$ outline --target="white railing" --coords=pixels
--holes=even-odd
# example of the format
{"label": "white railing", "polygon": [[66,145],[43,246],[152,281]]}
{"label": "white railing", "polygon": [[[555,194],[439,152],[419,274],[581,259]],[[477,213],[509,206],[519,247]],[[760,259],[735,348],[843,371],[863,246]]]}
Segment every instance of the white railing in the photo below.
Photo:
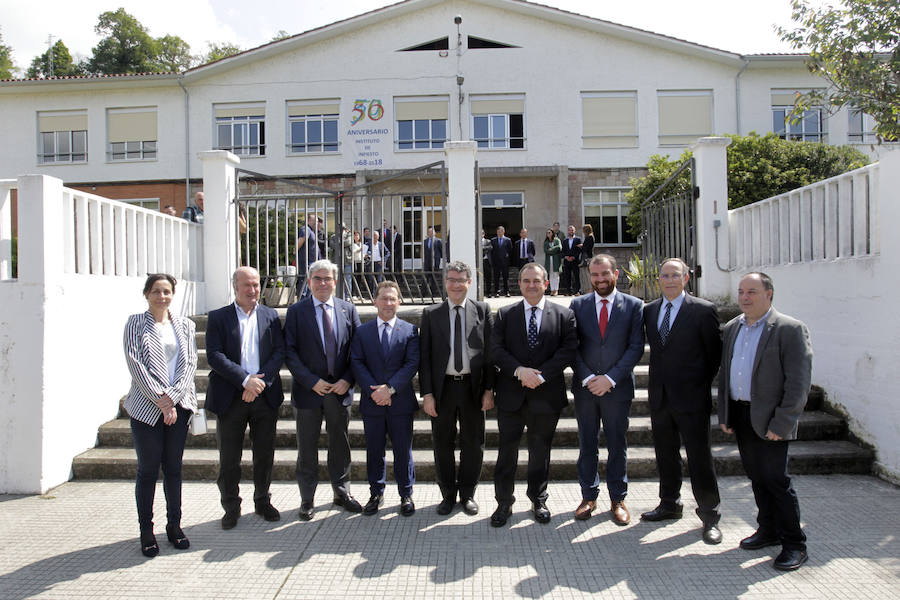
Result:
{"label": "white railing", "polygon": [[815,183],[811,185],[743,207],[729,211],[732,269],[743,270],[752,267],[771,266],[843,259],[876,255],[880,253],[878,209],[879,200],[876,196],[878,188],[879,162]]}

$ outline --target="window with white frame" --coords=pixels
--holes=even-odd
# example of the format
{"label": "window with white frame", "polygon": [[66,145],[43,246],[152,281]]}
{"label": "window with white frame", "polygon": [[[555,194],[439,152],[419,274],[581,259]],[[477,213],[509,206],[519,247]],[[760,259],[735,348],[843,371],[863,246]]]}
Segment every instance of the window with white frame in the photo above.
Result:
{"label": "window with white frame", "polygon": [[877,136],[874,130],[874,119],[860,110],[850,108],[848,112],[849,121],[848,126],[848,141],[851,143],[877,143]]}
{"label": "window with white frame", "polygon": [[157,107],[139,107],[137,108],[113,108],[107,109],[107,159],[111,161],[129,161],[152,160],[157,158]]}
{"label": "window with white frame", "polygon": [[214,105],[216,139],[216,148],[228,150],[237,155],[246,156],[265,156],[265,103],[248,103],[246,104],[218,104]]}
{"label": "window with white frame", "polygon": [[394,106],[396,126],[396,138],[395,142],[397,150],[413,150],[442,149],[447,139],[447,134],[449,107],[449,100],[445,95],[434,97],[398,97],[394,99]]}
{"label": "window with white frame", "polygon": [[521,149],[525,148],[524,95],[493,95],[489,96],[471,96],[470,108],[472,123],[472,137],[477,143],[478,148],[487,149]]}
{"label": "window with white frame", "polygon": [[88,119],[86,109],[76,111],[42,111],[38,113],[38,163],[42,164],[86,162],[88,158],[87,151],[87,127]]}
{"label": "window with white frame", "polygon": [[288,123],[287,150],[289,154],[311,154],[334,153],[339,152],[338,127],[340,99],[326,99],[316,100],[288,101],[287,106]]}
{"label": "window with white frame", "polygon": [[629,232],[627,221],[630,208],[624,197],[630,188],[584,188],[582,192],[583,202],[583,212],[586,223],[592,226],[596,243],[604,245],[630,245],[638,243],[635,236]]}
{"label": "window with white frame", "polygon": [[660,146],[687,146],[699,138],[712,135],[714,129],[713,118],[713,90],[658,90],[657,94],[659,126],[658,135],[658,142]]}
{"label": "window with white frame", "polygon": [[791,114],[794,108],[796,97],[800,94],[810,90],[771,90],[771,100],[773,120],[773,132],[781,138],[786,140],[821,142],[826,141],[826,120],[823,107],[813,107],[792,118]]}
{"label": "window with white frame", "polygon": [[137,198],[133,199],[122,199],[118,201],[140,207],[158,211],[160,207],[160,198]]}
{"label": "window with white frame", "polygon": [[637,91],[610,91],[608,92],[582,92],[582,139],[584,148],[617,148],[638,147],[637,107]]}

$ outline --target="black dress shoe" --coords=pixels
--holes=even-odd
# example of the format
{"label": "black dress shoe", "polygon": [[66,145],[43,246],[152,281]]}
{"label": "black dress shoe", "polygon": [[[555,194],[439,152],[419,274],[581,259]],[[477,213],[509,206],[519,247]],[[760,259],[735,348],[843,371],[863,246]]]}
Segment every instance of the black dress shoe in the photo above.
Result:
{"label": "black dress shoe", "polygon": [[755,550],[771,546],[779,545],[781,543],[779,539],[773,535],[770,535],[760,531],[757,531],[749,537],[742,539],[739,547],[745,550]]}
{"label": "black dress shoe", "polygon": [[145,557],[152,558],[159,554],[159,547],[154,534],[152,531],[147,533],[141,533],[140,537],[141,551]]}
{"label": "black dress shoe", "polygon": [[178,525],[167,525],[166,528],[167,537],[170,543],[177,549],[182,550],[190,548],[190,542]]}
{"label": "black dress shoe", "polygon": [[266,521],[275,522],[280,520],[280,513],[269,501],[264,504],[256,504],[255,513],[262,516]]}
{"label": "black dress shoe", "polygon": [[369,500],[363,509],[363,514],[371,516],[377,513],[384,500],[382,494],[372,494]]}
{"label": "black dress shoe", "polygon": [[298,519],[304,521],[311,521],[314,511],[314,507],[313,502],[309,501],[303,501],[300,506],[298,514]]}
{"label": "black dress shoe", "polygon": [[221,520],[221,526],[223,530],[227,530],[232,529],[236,526],[237,522],[240,517],[240,509],[234,510],[226,511]]}
{"label": "black dress shoe", "polygon": [[438,505],[436,511],[438,514],[443,516],[450,514],[455,504],[455,498],[444,497]]}
{"label": "black dress shoe", "polygon": [[683,506],[679,505],[675,508],[667,508],[661,504],[652,510],[641,514],[641,520],[650,521],[658,521],[676,519],[682,518],[683,514]]}
{"label": "black dress shoe", "polygon": [[479,506],[472,497],[462,498],[461,502],[464,512],[469,515],[477,515],[479,511]]}
{"label": "black dress shoe", "polygon": [[404,516],[411,516],[415,511],[415,506],[412,498],[407,496],[401,498],[400,509],[400,513]]}
{"label": "black dress shoe", "polygon": [[718,544],[722,542],[722,533],[716,524],[704,523],[702,538],[705,543],[713,545]]}
{"label": "black dress shoe", "polygon": [[512,513],[510,504],[506,504],[500,503],[492,515],[490,521],[491,527],[501,527],[505,525]]}
{"label": "black dress shoe", "polygon": [[550,522],[551,516],[550,512],[548,509],[544,500],[537,500],[533,502],[533,512],[536,522],[544,524]]}
{"label": "black dress shoe", "polygon": [[782,549],[781,553],[777,556],[773,564],[774,569],[785,571],[792,571],[797,569],[808,560],[807,552],[803,550],[789,549]]}
{"label": "black dress shoe", "polygon": [[333,504],[344,508],[347,512],[356,513],[362,512],[362,506],[352,495],[348,494],[346,495],[334,497]]}

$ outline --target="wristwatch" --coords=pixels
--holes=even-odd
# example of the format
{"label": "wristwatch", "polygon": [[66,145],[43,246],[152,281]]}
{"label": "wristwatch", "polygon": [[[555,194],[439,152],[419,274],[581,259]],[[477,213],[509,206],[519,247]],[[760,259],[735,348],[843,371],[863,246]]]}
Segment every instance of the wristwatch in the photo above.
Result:
{"label": "wristwatch", "polygon": [[390,386],[388,386],[387,389],[388,390],[390,395],[394,395],[396,391],[394,387]]}

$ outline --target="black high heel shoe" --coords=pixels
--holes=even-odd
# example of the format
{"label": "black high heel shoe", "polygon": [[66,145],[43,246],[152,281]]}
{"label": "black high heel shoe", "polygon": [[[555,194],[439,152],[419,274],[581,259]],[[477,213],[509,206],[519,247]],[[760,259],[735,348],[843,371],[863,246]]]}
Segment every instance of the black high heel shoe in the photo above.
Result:
{"label": "black high heel shoe", "polygon": [[190,548],[190,543],[180,527],[176,525],[172,526],[166,525],[166,531],[168,539],[176,549],[182,550]]}
{"label": "black high heel shoe", "polygon": [[141,551],[143,555],[149,558],[153,558],[159,554],[159,547],[154,534],[150,532],[140,534]]}

